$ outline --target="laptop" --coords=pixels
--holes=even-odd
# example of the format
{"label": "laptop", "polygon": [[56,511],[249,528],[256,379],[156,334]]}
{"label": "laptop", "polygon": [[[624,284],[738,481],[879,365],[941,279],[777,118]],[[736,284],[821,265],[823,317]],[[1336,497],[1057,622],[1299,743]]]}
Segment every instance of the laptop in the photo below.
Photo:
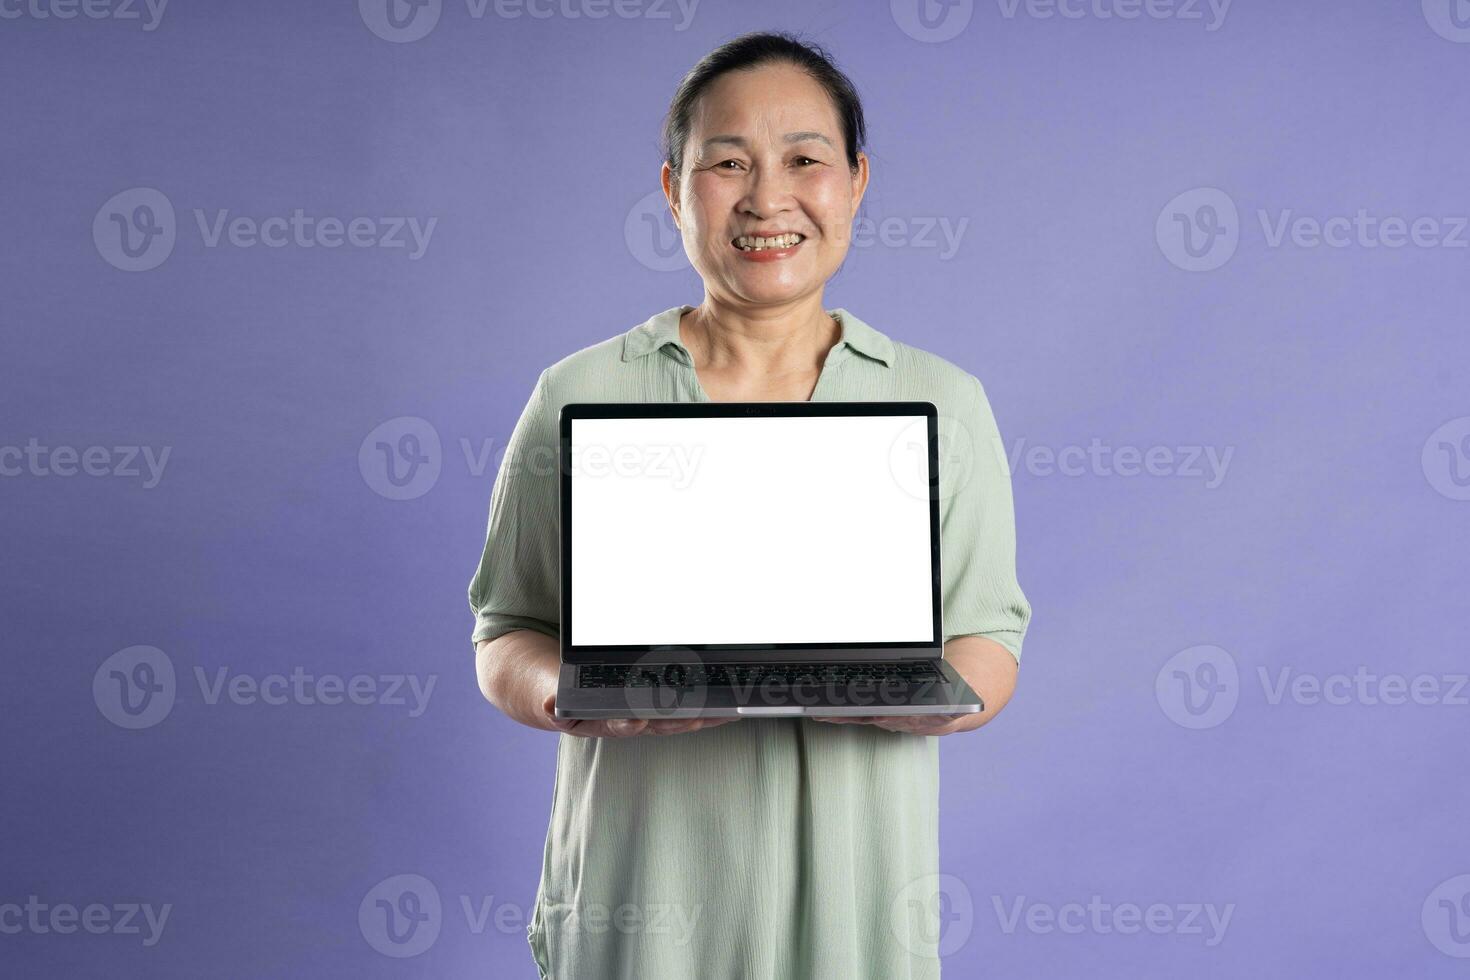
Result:
{"label": "laptop", "polygon": [[570,719],[918,715],[981,712],[982,700],[943,659],[937,411],[924,401],[865,402],[751,402],[565,405],[560,414],[561,667],[555,715]]}

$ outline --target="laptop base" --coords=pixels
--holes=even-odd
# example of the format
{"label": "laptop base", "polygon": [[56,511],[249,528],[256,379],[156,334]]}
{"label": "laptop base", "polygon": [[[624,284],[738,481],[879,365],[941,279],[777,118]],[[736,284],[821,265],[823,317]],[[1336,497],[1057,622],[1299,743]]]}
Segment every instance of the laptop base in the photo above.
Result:
{"label": "laptop base", "polygon": [[[796,664],[806,679],[794,681],[769,677],[754,680],[769,663],[728,666],[758,668],[754,671],[715,674],[716,683],[704,683],[706,675],[649,678],[649,669],[633,673],[627,683],[588,687],[578,671],[594,672],[605,665],[562,664],[555,716],[570,719],[636,719],[659,720],[714,717],[855,717],[976,713],[983,710],[982,698],[941,658],[918,662],[932,669],[927,677],[912,681],[906,674],[886,674],[884,664]],[[843,672],[824,668],[860,666],[863,679],[841,680]]]}

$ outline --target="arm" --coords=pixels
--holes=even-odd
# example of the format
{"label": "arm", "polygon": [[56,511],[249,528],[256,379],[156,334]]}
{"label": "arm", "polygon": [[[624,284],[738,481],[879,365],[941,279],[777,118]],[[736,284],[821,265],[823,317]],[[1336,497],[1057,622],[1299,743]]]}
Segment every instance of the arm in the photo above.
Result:
{"label": "arm", "polygon": [[940,431],[944,595],[945,659],[983,699],[984,711],[960,716],[878,717],[858,720],[897,731],[940,735],[979,729],[1001,711],[1014,693],[1022,642],[1031,616],[1030,605],[1016,580],[1014,509],[1009,474],[998,429],[981,383],[972,377],[955,416],[943,416]]}
{"label": "arm", "polygon": [[998,642],[982,636],[974,635],[952,638],[945,646],[945,658],[961,676],[980,696],[984,704],[982,712],[960,716],[952,731],[972,731],[990,722],[1006,705],[1014,693],[1018,676],[1019,665],[1014,655]]}
{"label": "arm", "polygon": [[543,371],[510,439],[493,489],[484,549],[467,595],[477,622],[473,633],[478,681],[483,695],[510,719],[533,728],[578,736],[607,737],[688,732],[738,719],[702,720],[568,720],[555,718],[554,710],[560,670],[559,622],[558,455],[557,414],[547,371]]}
{"label": "arm", "polygon": [[944,658],[979,695],[984,704],[982,712],[959,715],[886,716],[847,718],[820,718],[816,720],[832,723],[871,724],[891,731],[924,735],[945,735],[976,730],[989,722],[1005,707],[1014,692],[1018,673],[1018,663],[1014,655],[1002,645],[983,636],[969,635],[951,638],[944,646]]}
{"label": "arm", "polygon": [[558,682],[559,664],[558,642],[547,635],[531,630],[514,630],[494,639],[480,641],[476,646],[476,667],[480,688],[487,700],[513,721],[542,730],[557,730],[556,719],[542,708],[550,697],[553,701]]}

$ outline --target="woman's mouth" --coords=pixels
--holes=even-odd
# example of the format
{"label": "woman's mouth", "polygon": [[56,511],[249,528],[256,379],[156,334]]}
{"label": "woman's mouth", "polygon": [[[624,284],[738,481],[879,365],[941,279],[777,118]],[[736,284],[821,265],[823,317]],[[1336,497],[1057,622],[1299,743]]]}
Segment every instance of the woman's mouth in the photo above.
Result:
{"label": "woman's mouth", "polygon": [[787,233],[769,237],[755,236],[739,236],[732,240],[732,244],[744,257],[756,260],[775,259],[793,254],[805,240],[805,236],[797,233]]}

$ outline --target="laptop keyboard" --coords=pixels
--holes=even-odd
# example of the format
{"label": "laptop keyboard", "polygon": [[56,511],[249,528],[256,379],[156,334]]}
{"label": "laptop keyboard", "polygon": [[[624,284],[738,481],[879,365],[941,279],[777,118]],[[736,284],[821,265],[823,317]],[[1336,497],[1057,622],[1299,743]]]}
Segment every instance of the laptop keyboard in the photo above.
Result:
{"label": "laptop keyboard", "polygon": [[878,684],[889,678],[906,683],[940,682],[944,677],[930,660],[870,663],[668,664],[659,665],[585,664],[578,672],[579,686],[583,688],[666,687],[673,688],[747,686],[760,684],[768,679],[783,686],[845,684],[857,682]]}

